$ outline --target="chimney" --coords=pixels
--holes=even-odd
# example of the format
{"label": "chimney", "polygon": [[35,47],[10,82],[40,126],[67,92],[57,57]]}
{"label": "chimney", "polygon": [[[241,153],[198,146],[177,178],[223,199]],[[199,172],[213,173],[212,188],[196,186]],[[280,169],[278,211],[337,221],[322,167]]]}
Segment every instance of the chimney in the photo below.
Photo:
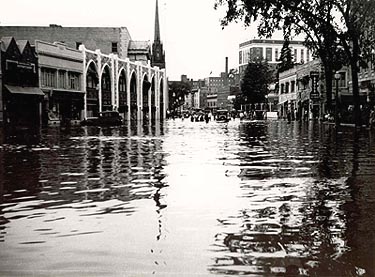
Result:
{"label": "chimney", "polygon": [[229,79],[228,72],[229,74],[228,69],[228,57],[225,57],[225,69],[224,82],[224,86],[227,86],[228,84],[228,77]]}

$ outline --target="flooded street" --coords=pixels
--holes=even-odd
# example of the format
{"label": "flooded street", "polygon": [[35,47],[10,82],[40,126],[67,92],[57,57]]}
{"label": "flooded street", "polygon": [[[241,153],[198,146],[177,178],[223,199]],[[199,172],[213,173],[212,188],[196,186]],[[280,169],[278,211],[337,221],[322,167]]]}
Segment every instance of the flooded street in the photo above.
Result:
{"label": "flooded street", "polygon": [[288,125],[286,121],[209,123],[175,119],[156,126],[126,126],[111,128],[84,127],[43,129],[35,133],[20,131],[15,134],[3,134],[0,152],[0,276],[268,276],[365,276],[375,276],[375,133],[367,130],[355,133],[353,128],[347,128],[336,134],[334,128],[316,123],[305,124],[297,122]]}

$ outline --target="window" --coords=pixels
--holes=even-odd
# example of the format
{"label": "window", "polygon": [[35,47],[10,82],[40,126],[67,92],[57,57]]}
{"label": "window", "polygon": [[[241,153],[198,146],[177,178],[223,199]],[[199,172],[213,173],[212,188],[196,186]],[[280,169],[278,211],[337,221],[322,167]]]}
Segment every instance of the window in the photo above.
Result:
{"label": "window", "polygon": [[82,42],[76,42],[76,49],[79,49],[79,46],[82,45]]}
{"label": "window", "polygon": [[80,86],[79,81],[80,77],[79,73],[71,72],[69,72],[68,75],[69,85],[69,89],[75,90],[79,90],[80,88]]}
{"label": "window", "polygon": [[251,60],[261,59],[262,61],[263,57],[263,48],[261,47],[254,47],[250,49],[251,53],[250,51],[250,56]]}
{"label": "window", "polygon": [[294,93],[295,91],[295,81],[291,81],[291,93]]}
{"label": "window", "polygon": [[242,64],[242,51],[239,51],[239,64]]}
{"label": "window", "polygon": [[88,88],[92,88],[96,89],[97,85],[97,81],[95,77],[91,74],[88,74],[87,77],[87,86]]}
{"label": "window", "polygon": [[284,92],[284,86],[286,85],[282,84],[281,85],[280,90],[280,94],[283,94]]}
{"label": "window", "polygon": [[300,62],[303,63],[304,63],[304,49],[301,49],[301,53]]}
{"label": "window", "polygon": [[307,58],[306,56],[306,61],[309,62],[310,60],[310,52],[308,48],[307,50],[307,55],[306,53]]}
{"label": "window", "polygon": [[272,48],[266,48],[266,60],[268,61],[272,61]]}
{"label": "window", "polygon": [[58,73],[59,87],[64,89],[67,88],[66,79],[66,71],[59,71]]}
{"label": "window", "polygon": [[118,43],[116,42],[112,42],[112,53],[118,53]]}
{"label": "window", "polygon": [[294,49],[294,61],[297,62],[297,49]]}
{"label": "window", "polygon": [[278,61],[279,59],[279,50],[277,47],[275,50],[275,60]]}
{"label": "window", "polygon": [[42,86],[47,87],[56,87],[56,70],[47,68],[43,68],[41,69],[42,79]]}
{"label": "window", "polygon": [[119,82],[119,91],[121,92],[125,92],[126,90],[126,84],[125,79],[120,77]]}

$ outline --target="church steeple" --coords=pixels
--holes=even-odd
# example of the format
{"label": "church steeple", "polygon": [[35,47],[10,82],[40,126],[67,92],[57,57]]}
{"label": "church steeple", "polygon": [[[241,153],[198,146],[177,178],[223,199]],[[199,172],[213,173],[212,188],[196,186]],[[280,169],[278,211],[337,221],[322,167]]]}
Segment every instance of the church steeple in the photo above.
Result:
{"label": "church steeple", "polygon": [[155,17],[155,26],[154,37],[154,41],[160,41],[160,32],[159,17],[158,4],[158,0],[156,0],[156,4]]}
{"label": "church steeple", "polygon": [[151,65],[153,66],[157,66],[161,69],[165,68],[165,54],[163,49],[163,45],[161,41],[160,30],[159,17],[158,0],[156,0],[155,20],[155,24],[154,29],[155,27],[154,40],[152,46]]}

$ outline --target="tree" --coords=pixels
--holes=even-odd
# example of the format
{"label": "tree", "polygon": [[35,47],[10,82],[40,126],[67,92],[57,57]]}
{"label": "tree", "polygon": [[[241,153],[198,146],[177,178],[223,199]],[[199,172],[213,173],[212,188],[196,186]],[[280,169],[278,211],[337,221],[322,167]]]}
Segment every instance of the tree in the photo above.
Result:
{"label": "tree", "polygon": [[272,80],[272,76],[267,63],[264,61],[258,60],[250,61],[247,66],[241,83],[241,90],[245,104],[252,104],[265,102],[266,96],[268,93],[268,87]]}
{"label": "tree", "polygon": [[316,53],[321,59],[325,69],[326,82],[328,90],[332,91],[332,79],[334,59],[336,57],[337,49],[342,49],[351,68],[352,76],[352,87],[354,103],[355,121],[357,125],[361,124],[358,77],[359,65],[360,61],[367,56],[371,51],[371,46],[374,45],[375,39],[374,29],[375,23],[375,1],[367,0],[327,0],[323,1],[295,0],[288,1],[282,0],[265,0],[261,1],[247,0],[216,0],[215,7],[226,5],[227,9],[226,14],[221,23],[223,27],[230,22],[240,19],[248,26],[254,21],[259,20],[258,31],[260,36],[270,37],[274,31],[283,28],[292,28],[295,33],[300,34],[302,33],[306,35],[306,42],[316,48]]}
{"label": "tree", "polygon": [[285,38],[282,49],[281,48],[280,59],[280,63],[278,67],[278,72],[282,72],[287,70],[293,68],[294,64],[291,50],[289,46],[290,42],[289,43],[289,38]]}
{"label": "tree", "polygon": [[184,100],[186,95],[188,95],[191,91],[191,87],[190,83],[186,82],[178,81],[173,81],[168,83],[169,87],[169,110],[175,110],[179,105],[183,104],[183,100]]}

